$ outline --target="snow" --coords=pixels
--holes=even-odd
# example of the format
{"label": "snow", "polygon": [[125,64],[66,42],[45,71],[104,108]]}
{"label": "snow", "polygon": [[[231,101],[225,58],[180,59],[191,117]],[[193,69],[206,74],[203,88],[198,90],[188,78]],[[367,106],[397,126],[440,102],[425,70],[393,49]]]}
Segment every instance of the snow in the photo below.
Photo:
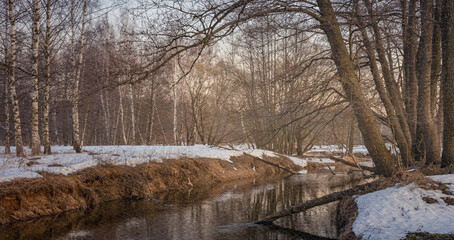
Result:
{"label": "snow", "polygon": [[[344,153],[346,152],[345,148],[341,147],[337,145],[317,145],[313,147],[308,153],[321,153],[325,152],[332,153]],[[366,155],[369,153],[364,145],[358,145],[353,147],[353,153],[360,153]]]}
{"label": "snow", "polygon": [[[454,233],[454,206],[445,204],[441,197],[448,197],[454,198],[454,196],[444,194],[438,190],[425,190],[418,187],[414,183],[401,187],[397,186],[374,192],[357,197],[355,200],[358,206],[358,215],[353,225],[353,230],[357,236],[362,236],[363,239],[402,239],[410,232],[423,232],[443,234],[450,233]],[[454,191],[454,174],[447,175],[431,176],[433,180],[445,183],[449,186],[451,191]],[[432,204],[428,204],[421,198],[429,197],[438,201]]]}
{"label": "snow", "polygon": [[[0,154],[0,182],[10,181],[17,178],[32,178],[41,177],[40,172],[48,172],[66,175],[83,169],[101,164],[126,165],[133,166],[151,161],[160,162],[164,159],[179,159],[184,157],[191,158],[215,158],[231,162],[230,158],[241,155],[245,152],[256,157],[269,156],[276,156],[277,154],[271,151],[256,149],[248,149],[244,147],[234,150],[223,148],[204,145],[186,146],[85,146],[82,153],[76,154],[71,146],[52,146],[53,155],[43,155],[26,158],[19,158],[12,154]],[[304,166],[306,165],[306,161],[295,157],[288,157],[297,164]],[[29,156],[31,151],[29,148],[25,148],[25,153]],[[26,166],[30,162],[36,162],[37,164]],[[4,147],[0,147],[0,152],[4,152]],[[13,146],[12,153],[15,150]],[[29,160],[38,158],[32,161]]]}

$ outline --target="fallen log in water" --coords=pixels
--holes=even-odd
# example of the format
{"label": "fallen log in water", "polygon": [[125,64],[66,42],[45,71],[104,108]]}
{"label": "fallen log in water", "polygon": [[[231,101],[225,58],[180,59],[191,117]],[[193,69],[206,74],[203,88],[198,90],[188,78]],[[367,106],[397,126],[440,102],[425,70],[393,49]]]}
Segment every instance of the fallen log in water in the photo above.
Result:
{"label": "fallen log in water", "polygon": [[346,165],[361,169],[367,170],[373,172],[377,171],[375,169],[375,168],[362,165],[358,166],[359,164],[358,165],[337,157],[331,156],[330,155],[330,159],[334,160],[334,161],[342,163]]}
{"label": "fallen log in water", "polygon": [[314,207],[322,205],[342,199],[343,197],[356,195],[358,194],[362,194],[374,191],[388,187],[388,184],[380,184],[380,180],[378,180],[373,182],[357,186],[353,188],[344,191],[332,193],[316,199],[310,200],[298,205],[292,206],[291,208],[282,210],[276,213],[266,217],[259,221],[255,223],[257,224],[266,225],[270,225],[276,220],[280,218],[288,216],[301,212],[305,211]]}

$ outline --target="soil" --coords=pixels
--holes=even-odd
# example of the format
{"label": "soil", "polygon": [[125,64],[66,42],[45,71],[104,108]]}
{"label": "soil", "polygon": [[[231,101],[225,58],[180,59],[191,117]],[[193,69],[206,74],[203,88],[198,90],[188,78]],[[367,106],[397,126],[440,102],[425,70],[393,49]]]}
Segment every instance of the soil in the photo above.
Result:
{"label": "soil", "polygon": [[[53,215],[72,210],[90,208],[105,202],[128,199],[145,199],[152,198],[164,192],[204,188],[208,187],[213,184],[248,178],[261,178],[273,175],[290,174],[285,171],[260,161],[250,156],[231,157],[232,163],[217,159],[208,159],[202,158],[192,159],[188,158],[176,160],[165,160],[161,163],[153,162],[138,165],[134,167],[121,165],[101,165],[83,170],[67,176],[47,173],[41,173],[42,178],[26,179],[20,179],[0,184],[0,224],[12,223],[17,221],[26,220],[48,215]],[[295,171],[301,170],[301,166],[296,165],[286,157],[281,156],[277,157],[265,157],[266,160]]]}

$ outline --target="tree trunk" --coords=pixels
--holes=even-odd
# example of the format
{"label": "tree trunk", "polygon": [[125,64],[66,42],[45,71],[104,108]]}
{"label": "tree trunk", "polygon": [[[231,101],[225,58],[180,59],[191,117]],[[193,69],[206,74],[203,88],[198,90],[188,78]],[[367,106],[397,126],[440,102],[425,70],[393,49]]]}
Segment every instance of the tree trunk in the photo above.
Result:
{"label": "tree trunk", "polygon": [[154,79],[152,79],[151,86],[150,106],[150,111],[148,125],[148,130],[149,128],[148,135],[147,144],[150,145],[152,144],[153,136],[154,118],[155,101],[155,86]]}
{"label": "tree trunk", "polygon": [[443,103],[444,126],[443,135],[443,144],[442,167],[446,167],[454,163],[454,45],[452,44],[454,41],[454,1],[448,0],[443,0],[442,15],[442,34],[443,62],[442,69]]}
{"label": "tree trunk", "polygon": [[317,0],[318,5],[321,13],[321,19],[319,19],[321,26],[327,37],[331,47],[332,57],[337,67],[341,79],[341,83],[345,92],[349,97],[357,119],[360,130],[363,136],[365,145],[369,152],[376,166],[377,173],[388,177],[393,175],[396,169],[391,156],[386,147],[377,125],[374,115],[362,91],[354,69],[354,64],[350,57],[342,37],[334,11],[329,0]]}
{"label": "tree trunk", "polygon": [[111,142],[110,137],[110,129],[109,118],[107,110],[108,106],[106,106],[107,104],[107,94],[105,97],[106,97],[106,101],[104,101],[104,96],[103,91],[101,91],[100,94],[101,106],[103,114],[104,121],[105,135],[105,139],[106,143],[110,143]]}
{"label": "tree trunk", "polygon": [[348,139],[347,148],[350,153],[353,153],[354,143],[354,139],[355,121],[353,114],[350,121],[349,128]]}
{"label": "tree trunk", "polygon": [[176,90],[177,86],[177,65],[175,60],[174,73],[173,80],[173,129],[174,145],[177,145],[177,88]]}
{"label": "tree trunk", "polygon": [[46,0],[46,24],[45,47],[45,56],[46,64],[45,66],[46,74],[44,92],[44,100],[43,119],[44,123],[43,130],[43,136],[44,154],[51,154],[50,134],[49,127],[49,110],[50,80],[51,76],[50,61],[50,51],[51,29],[51,0]]}
{"label": "tree trunk", "polygon": [[370,192],[378,188],[383,189],[387,187],[386,185],[380,185],[378,180],[373,182],[361,185],[356,186],[353,188],[344,191],[336,192],[326,195],[322,197],[310,200],[305,202],[280,211],[264,218],[256,223],[257,224],[267,225],[270,224],[276,220],[283,217],[290,216],[297,213],[305,211],[314,207],[322,205],[342,199],[343,197],[356,195],[363,194]]}
{"label": "tree trunk", "polygon": [[[85,27],[87,10],[87,6],[88,0],[84,1],[83,9],[82,24],[80,41],[78,61],[77,64],[77,68],[75,76],[74,96],[73,107],[73,144],[74,150],[78,153],[82,152],[80,140],[79,117],[79,112],[78,108],[79,102],[79,88],[81,71],[83,58],[83,52],[85,32]],[[73,25],[72,33],[74,38],[75,33],[74,24],[74,18],[73,7],[71,12]],[[72,2],[74,5],[74,0]]]}
{"label": "tree trunk", "polygon": [[128,143],[126,135],[125,125],[124,114],[124,110],[123,103],[122,98],[123,100],[122,94],[121,87],[119,87],[119,112],[121,124],[122,132],[123,141],[126,146]]}
{"label": "tree trunk", "polygon": [[382,81],[379,73],[378,66],[375,55],[373,47],[369,39],[365,23],[361,16],[359,6],[356,7],[358,21],[358,25],[360,29],[362,36],[364,45],[369,58],[369,64],[370,68],[377,91],[383,103],[386,110],[390,126],[395,137],[397,143],[400,150],[404,165],[406,166],[411,159],[411,155],[410,146],[400,124],[396,114],[395,109]]}
{"label": "tree trunk", "polygon": [[32,104],[32,155],[39,155],[41,151],[40,150],[39,121],[38,91],[39,85],[38,87],[39,82],[38,77],[38,66],[39,44],[39,28],[40,22],[39,24],[40,16],[40,0],[33,0],[32,4],[33,20],[32,50],[33,52],[32,62],[33,62],[32,67],[33,81]]}
{"label": "tree trunk", "polygon": [[410,0],[408,7],[408,15],[407,13],[406,0],[402,0],[403,27],[404,61],[403,65],[404,67],[405,78],[406,108],[408,122],[411,134],[412,143],[412,148],[413,154],[416,147],[417,138],[416,137],[417,115],[418,84],[416,74],[417,29],[416,26],[416,6],[417,0]]}
{"label": "tree trunk", "polygon": [[430,88],[430,102],[431,114],[435,119],[437,112],[438,90],[438,84],[441,74],[441,26],[440,28],[441,20],[441,0],[435,0],[434,14],[434,18],[435,22],[434,23],[433,33],[432,48],[432,63],[431,67]]}
{"label": "tree trunk", "polygon": [[[382,70],[384,81],[385,79],[385,85],[391,100],[394,109],[400,124],[406,140],[406,142],[411,142],[411,135],[410,131],[403,106],[403,103],[400,91],[396,81],[394,79],[389,63],[388,63],[382,38],[381,34],[376,18],[374,17],[374,13],[372,9],[372,5],[369,0],[363,0],[368,10],[371,19],[371,23],[375,36],[376,49]],[[409,157],[408,152],[405,157]]]}
{"label": "tree trunk", "polygon": [[11,28],[11,34],[10,38],[11,44],[11,58],[9,63],[10,69],[10,81],[11,95],[13,99],[14,120],[15,124],[16,154],[19,158],[25,156],[23,149],[21,125],[19,106],[19,99],[16,92],[16,87],[15,85],[16,81],[15,77],[16,59],[16,31],[15,27],[14,4],[14,0],[9,0],[9,17]]}
{"label": "tree trunk", "polygon": [[86,110],[85,109],[84,125],[82,133],[81,144],[81,149],[84,145],[85,136],[87,124],[89,111],[90,109],[91,101],[89,100]]}
{"label": "tree trunk", "polygon": [[131,122],[132,130],[131,128],[132,134],[132,139],[131,143],[132,145],[136,145],[136,135],[135,118],[135,105],[133,89],[133,85],[131,84],[129,85],[130,89],[130,93],[131,109]]}
{"label": "tree trunk", "polygon": [[433,26],[432,11],[433,3],[432,5],[432,0],[420,0],[421,8],[421,34],[418,52],[418,121],[424,141],[426,151],[426,165],[432,163],[436,165],[440,164],[441,160],[441,148],[438,136],[438,132],[434,122],[434,119],[431,113],[430,104],[430,81],[431,71],[432,49]]}
{"label": "tree trunk", "polygon": [[[10,144],[11,146],[10,137],[11,139],[10,123],[11,119],[10,118],[10,89],[9,74],[5,74],[5,96],[4,103],[5,109],[4,107],[5,113],[5,151],[4,149],[5,154],[9,154],[11,153]],[[8,25],[9,23],[8,18],[8,14],[5,14],[5,36],[4,45],[5,53],[4,58],[6,66],[10,65],[9,64],[8,41],[8,29],[9,29]]]}

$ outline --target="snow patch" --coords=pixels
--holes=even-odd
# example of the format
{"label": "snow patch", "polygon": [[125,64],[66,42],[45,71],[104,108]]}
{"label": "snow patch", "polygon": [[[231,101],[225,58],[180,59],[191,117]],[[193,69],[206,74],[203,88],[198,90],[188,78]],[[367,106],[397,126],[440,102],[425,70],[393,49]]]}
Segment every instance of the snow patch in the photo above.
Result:
{"label": "snow patch", "polygon": [[[401,187],[393,187],[363,195],[356,198],[356,202],[358,206],[358,215],[353,226],[353,230],[357,236],[362,236],[363,239],[402,239],[410,232],[425,232],[443,234],[450,233],[454,233],[454,206],[445,204],[441,197],[452,197],[454,196],[444,194],[438,190],[425,190],[411,184]],[[447,175],[431,176],[433,180],[442,182],[448,184],[451,190],[454,190],[454,174]],[[428,197],[435,199],[437,202],[432,204],[428,204],[421,198]]]}
{"label": "snow patch", "polygon": [[[277,156],[275,152],[258,149],[248,149],[244,147],[233,150],[225,148],[204,145],[186,146],[161,146],[84,146],[84,153],[75,153],[71,146],[52,146],[53,155],[47,155],[33,156],[34,160],[15,157],[14,154],[0,154],[0,182],[10,181],[17,178],[32,178],[41,177],[40,172],[48,172],[66,175],[80,170],[86,168],[95,166],[99,164],[126,165],[133,166],[151,161],[160,162],[164,159],[179,159],[184,157],[191,158],[209,158],[220,159],[232,163],[230,158],[242,155],[244,152],[257,157],[270,156]],[[290,157],[291,160],[300,165],[305,166],[307,161],[294,157]],[[30,155],[32,150],[25,148],[25,154]],[[0,147],[0,151],[4,152],[4,147]],[[14,152],[15,148],[10,149]]]}

